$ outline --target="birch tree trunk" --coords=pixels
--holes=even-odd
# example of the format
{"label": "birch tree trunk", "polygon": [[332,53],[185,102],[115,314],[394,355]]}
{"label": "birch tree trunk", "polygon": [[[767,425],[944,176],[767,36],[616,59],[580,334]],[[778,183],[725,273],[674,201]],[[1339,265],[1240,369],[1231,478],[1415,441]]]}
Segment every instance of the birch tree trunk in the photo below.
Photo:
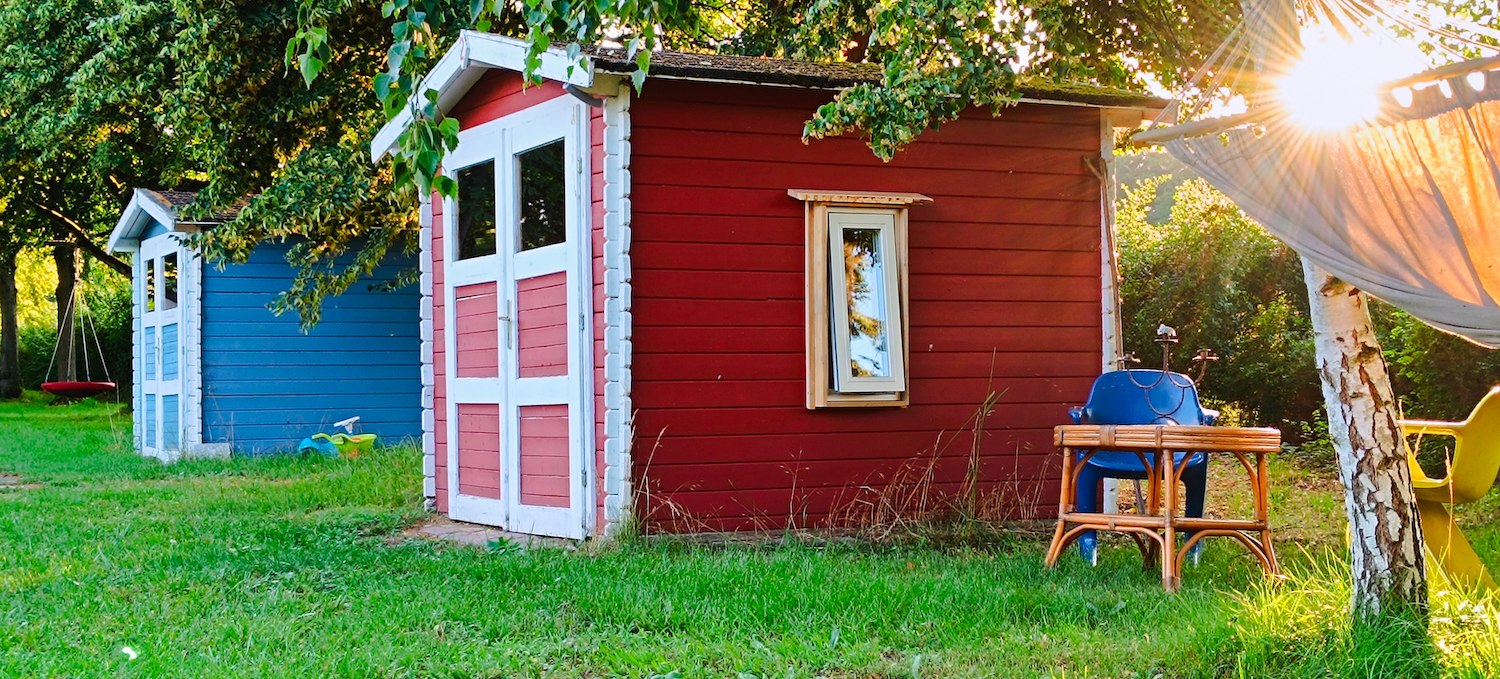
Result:
{"label": "birch tree trunk", "polygon": [[1304,259],[1304,274],[1308,290],[1317,361],[1332,440],[1345,493],[1345,506],[1350,528],[1353,585],[1352,610],[1357,620],[1400,610],[1426,613],[1427,589],[1420,521],[1404,444],[1397,418],[1397,407],[1381,348],[1372,328],[1364,294]]}

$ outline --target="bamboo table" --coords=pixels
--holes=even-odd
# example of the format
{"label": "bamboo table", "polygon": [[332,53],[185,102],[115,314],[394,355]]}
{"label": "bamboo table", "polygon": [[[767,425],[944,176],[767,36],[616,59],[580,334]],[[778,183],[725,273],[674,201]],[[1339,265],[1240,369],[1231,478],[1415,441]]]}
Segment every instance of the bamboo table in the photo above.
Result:
{"label": "bamboo table", "polygon": [[[1056,427],[1054,441],[1063,453],[1063,478],[1057,528],[1046,557],[1046,566],[1054,566],[1068,546],[1086,530],[1108,530],[1131,534],[1149,566],[1159,556],[1163,587],[1168,591],[1178,590],[1183,557],[1199,540],[1213,535],[1237,538],[1260,562],[1269,575],[1279,572],[1268,523],[1268,488],[1266,455],[1280,450],[1280,433],[1277,429],[1206,426],[1158,425],[1066,425]],[[1217,519],[1179,516],[1178,509],[1178,486],[1183,468],[1176,463],[1176,453],[1221,453],[1234,456],[1246,471],[1254,502],[1254,517],[1249,519]],[[1081,513],[1075,507],[1077,474],[1083,463],[1098,451],[1133,452],[1140,456],[1144,466],[1149,469],[1147,498],[1140,499],[1147,511],[1142,514]],[[1191,533],[1183,546],[1177,549],[1176,537],[1179,532]],[[1087,451],[1076,461],[1078,450]]]}

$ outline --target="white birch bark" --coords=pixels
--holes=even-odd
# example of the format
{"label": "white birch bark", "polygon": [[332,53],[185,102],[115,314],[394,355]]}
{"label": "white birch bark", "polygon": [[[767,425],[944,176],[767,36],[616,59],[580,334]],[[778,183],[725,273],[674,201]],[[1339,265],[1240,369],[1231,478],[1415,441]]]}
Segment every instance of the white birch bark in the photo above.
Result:
{"label": "white birch bark", "polygon": [[1353,592],[1351,607],[1357,620],[1402,608],[1422,612],[1426,611],[1427,591],[1419,515],[1397,415],[1397,407],[1381,348],[1371,325],[1365,295],[1304,259],[1304,275],[1307,282],[1318,369],[1328,417],[1329,429],[1345,493],[1345,508],[1349,520]]}

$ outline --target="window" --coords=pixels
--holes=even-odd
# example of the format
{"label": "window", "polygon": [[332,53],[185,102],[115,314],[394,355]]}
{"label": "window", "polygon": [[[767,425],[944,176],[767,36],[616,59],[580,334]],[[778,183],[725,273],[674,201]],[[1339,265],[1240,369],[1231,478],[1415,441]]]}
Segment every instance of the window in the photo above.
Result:
{"label": "window", "polygon": [[895,215],[886,211],[830,211],[827,216],[830,255],[829,270],[832,357],[831,374],[834,391],[842,393],[900,392],[905,390],[904,363],[899,291],[896,282],[899,276],[895,256]]}
{"label": "window", "polygon": [[175,309],[178,305],[178,254],[174,252],[163,256],[161,260],[163,272],[162,277],[162,299],[160,308],[164,310]]}
{"label": "window", "polygon": [[807,353],[807,408],[853,406],[904,406],[909,403],[907,370],[906,233],[908,205],[930,203],[930,198],[916,194],[836,192],[793,190],[788,194],[804,201],[806,207]]}
{"label": "window", "polygon": [[146,259],[144,265],[146,278],[144,283],[145,291],[144,295],[145,309],[149,313],[157,310],[157,281],[158,277],[157,270],[156,261],[151,259]]}
{"label": "window", "polygon": [[566,218],[564,158],[565,142],[562,139],[516,154],[520,187],[519,250],[523,251],[563,243],[566,239]]}
{"label": "window", "polygon": [[496,206],[495,167],[492,160],[460,169],[457,173],[458,194],[456,199],[458,215],[457,224],[457,259],[465,259],[496,254]]}

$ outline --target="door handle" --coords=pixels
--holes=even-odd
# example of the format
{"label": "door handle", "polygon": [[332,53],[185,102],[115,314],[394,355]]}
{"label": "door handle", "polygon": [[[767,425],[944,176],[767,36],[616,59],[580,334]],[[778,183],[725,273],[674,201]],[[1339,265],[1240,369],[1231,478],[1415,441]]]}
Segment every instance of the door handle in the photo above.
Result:
{"label": "door handle", "polygon": [[507,349],[513,348],[513,340],[514,334],[513,330],[512,305],[510,301],[506,299],[505,306],[505,312],[498,317],[503,325],[503,332],[505,336],[505,345]]}

